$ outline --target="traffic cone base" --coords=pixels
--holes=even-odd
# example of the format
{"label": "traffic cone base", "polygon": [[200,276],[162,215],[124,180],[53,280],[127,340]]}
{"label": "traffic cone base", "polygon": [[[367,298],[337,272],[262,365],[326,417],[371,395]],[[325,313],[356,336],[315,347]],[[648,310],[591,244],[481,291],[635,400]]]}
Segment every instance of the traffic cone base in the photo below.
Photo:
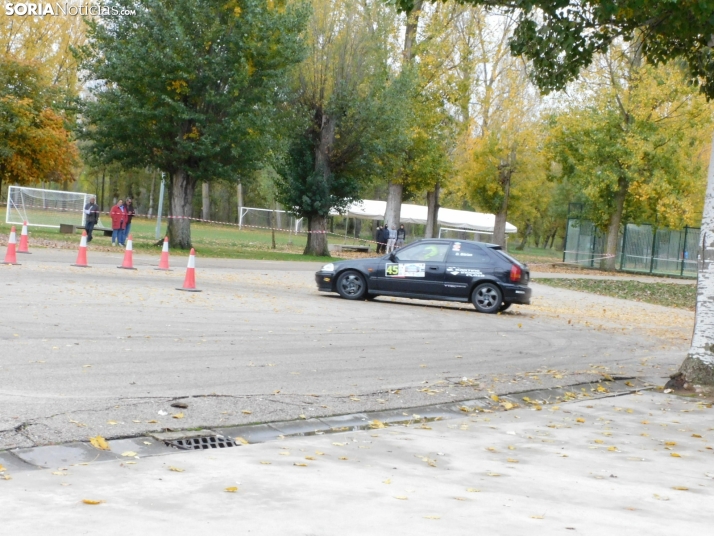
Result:
{"label": "traffic cone base", "polygon": [[120,269],[133,270],[137,270],[133,266],[133,244],[132,237],[133,236],[129,235],[126,241],[126,247],[125,254],[122,266],[116,267]]}
{"label": "traffic cone base", "polygon": [[15,226],[12,226],[8,241],[7,252],[4,260],[3,265],[18,265],[16,255],[16,230]]}
{"label": "traffic cone base", "polygon": [[21,237],[19,247],[17,251],[19,253],[26,254],[30,254],[29,249],[28,234],[27,221],[25,221],[22,228]]}
{"label": "traffic cone base", "polygon": [[185,278],[183,288],[177,288],[176,290],[191,292],[201,292],[201,290],[196,289],[195,278],[195,250],[192,248],[189,256]]}
{"label": "traffic cone base", "polygon": [[88,268],[89,266],[87,260],[87,235],[86,231],[87,230],[83,231],[80,243],[80,246],[76,262],[77,263],[70,265],[76,267]]}
{"label": "traffic cone base", "polygon": [[165,237],[164,240],[160,262],[158,268],[155,268],[155,270],[170,271],[169,264],[169,248],[168,237]]}

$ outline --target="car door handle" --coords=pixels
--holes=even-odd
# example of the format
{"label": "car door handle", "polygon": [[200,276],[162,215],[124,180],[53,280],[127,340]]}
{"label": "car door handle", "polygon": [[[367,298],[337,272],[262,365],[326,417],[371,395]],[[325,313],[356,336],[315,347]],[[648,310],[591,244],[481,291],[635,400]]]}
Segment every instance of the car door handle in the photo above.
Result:
{"label": "car door handle", "polygon": [[440,268],[437,266],[429,266],[429,269],[432,270],[437,270]]}

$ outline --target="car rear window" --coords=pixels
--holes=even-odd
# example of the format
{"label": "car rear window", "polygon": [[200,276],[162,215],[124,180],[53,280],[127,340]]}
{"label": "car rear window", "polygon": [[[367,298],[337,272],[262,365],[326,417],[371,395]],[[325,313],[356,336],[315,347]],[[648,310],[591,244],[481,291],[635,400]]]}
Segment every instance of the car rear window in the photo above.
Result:
{"label": "car rear window", "polygon": [[498,255],[502,256],[503,257],[510,262],[516,264],[523,266],[525,264],[520,261],[519,261],[502,250],[500,249],[493,249],[492,247],[492,251]]}
{"label": "car rear window", "polygon": [[464,242],[454,242],[449,249],[448,263],[458,262],[492,263],[493,262],[484,248],[475,244]]}

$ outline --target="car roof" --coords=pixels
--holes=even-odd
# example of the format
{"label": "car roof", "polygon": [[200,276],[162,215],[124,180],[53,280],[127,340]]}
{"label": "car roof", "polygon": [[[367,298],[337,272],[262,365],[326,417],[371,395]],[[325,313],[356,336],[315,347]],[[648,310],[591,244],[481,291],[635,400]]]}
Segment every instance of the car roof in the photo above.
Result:
{"label": "car roof", "polygon": [[471,240],[452,239],[434,238],[425,239],[427,238],[414,241],[412,244],[420,242],[424,242],[445,243],[450,244],[457,243],[466,243],[475,245],[486,248],[500,250],[502,249],[500,245],[489,243],[475,241]]}

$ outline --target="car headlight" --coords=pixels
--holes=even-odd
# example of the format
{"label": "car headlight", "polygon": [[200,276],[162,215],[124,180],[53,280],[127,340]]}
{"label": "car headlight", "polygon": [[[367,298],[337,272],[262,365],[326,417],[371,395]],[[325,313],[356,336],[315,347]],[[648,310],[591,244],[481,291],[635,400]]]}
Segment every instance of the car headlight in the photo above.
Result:
{"label": "car headlight", "polygon": [[326,272],[334,272],[334,263],[328,263],[321,268],[321,271]]}

